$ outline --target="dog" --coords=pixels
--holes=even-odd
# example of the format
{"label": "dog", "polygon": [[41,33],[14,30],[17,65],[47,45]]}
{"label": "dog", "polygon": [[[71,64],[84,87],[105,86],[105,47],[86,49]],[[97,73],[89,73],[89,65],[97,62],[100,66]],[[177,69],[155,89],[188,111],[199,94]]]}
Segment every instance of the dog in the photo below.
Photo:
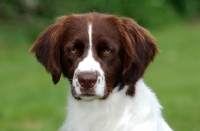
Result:
{"label": "dog", "polygon": [[138,24],[132,19],[125,17],[119,17],[112,15],[93,12],[92,13],[82,14],[73,14],[69,16],[62,16],[57,18],[56,22],[43,31],[41,35],[37,39],[31,48],[31,52],[34,53],[37,59],[46,69],[52,76],[52,81],[56,84],[59,82],[61,75],[68,79],[69,87],[68,97],[67,116],[66,120],[60,130],[63,131],[172,131],[172,130],[165,121],[161,114],[161,107],[155,95],[143,81],[143,75],[150,62],[153,60],[158,51],[158,48],[149,32]]}

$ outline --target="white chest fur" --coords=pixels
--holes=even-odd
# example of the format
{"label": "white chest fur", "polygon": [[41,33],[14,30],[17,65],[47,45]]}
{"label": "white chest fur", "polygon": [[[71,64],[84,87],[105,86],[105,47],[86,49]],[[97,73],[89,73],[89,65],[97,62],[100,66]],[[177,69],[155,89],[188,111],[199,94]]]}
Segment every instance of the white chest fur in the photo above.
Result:
{"label": "white chest fur", "polygon": [[162,117],[161,112],[161,107],[154,93],[144,84],[143,80],[139,80],[136,85],[136,91],[134,97],[130,97],[126,96],[125,92],[127,89],[127,87],[120,91],[117,90],[117,87],[106,100],[81,101],[76,100],[72,97],[70,91],[69,93],[67,119],[60,131],[172,131],[166,123]]}

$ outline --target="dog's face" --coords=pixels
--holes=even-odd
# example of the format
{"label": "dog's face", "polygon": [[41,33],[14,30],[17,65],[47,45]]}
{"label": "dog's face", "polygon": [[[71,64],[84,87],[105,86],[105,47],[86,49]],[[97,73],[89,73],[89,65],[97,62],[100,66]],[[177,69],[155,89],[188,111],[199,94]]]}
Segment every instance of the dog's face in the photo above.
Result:
{"label": "dog's face", "polygon": [[83,17],[81,18],[74,18],[68,26],[74,29],[66,29],[70,31],[70,37],[68,33],[64,38],[61,47],[61,66],[63,74],[70,80],[72,87],[72,91],[73,95],[77,98],[105,98],[115,85],[121,81],[121,73],[123,69],[123,56],[122,58],[123,53],[122,44],[119,33],[116,30],[117,27],[113,27],[107,28],[109,25],[109,21],[104,20],[100,22],[101,19],[94,21],[89,21],[88,18]]}
{"label": "dog's face", "polygon": [[114,16],[95,13],[90,13],[90,14],[66,16],[59,18],[56,23],[47,28],[36,41],[32,47],[31,51],[35,53],[38,60],[40,62],[44,65],[48,72],[52,73],[52,78],[55,84],[59,81],[61,74],[68,78],[71,85],[71,91],[73,96],[77,99],[91,100],[96,99],[106,99],[108,96],[117,85],[128,85],[130,86],[126,93],[132,97],[134,94],[134,86],[138,79],[141,78],[146,68],[155,55],[157,48],[148,32],[137,24],[132,20],[127,18],[118,18]]}

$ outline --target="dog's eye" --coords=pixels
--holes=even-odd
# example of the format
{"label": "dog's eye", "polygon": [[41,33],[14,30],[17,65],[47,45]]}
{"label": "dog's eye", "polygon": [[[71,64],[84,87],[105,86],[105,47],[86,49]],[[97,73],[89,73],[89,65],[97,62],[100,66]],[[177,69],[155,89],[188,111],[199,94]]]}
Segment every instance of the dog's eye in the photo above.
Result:
{"label": "dog's eye", "polygon": [[77,53],[77,49],[75,48],[74,48],[69,51],[73,54],[76,54]]}
{"label": "dog's eye", "polygon": [[103,55],[107,56],[108,55],[112,53],[113,52],[109,49],[105,49],[103,52]]}

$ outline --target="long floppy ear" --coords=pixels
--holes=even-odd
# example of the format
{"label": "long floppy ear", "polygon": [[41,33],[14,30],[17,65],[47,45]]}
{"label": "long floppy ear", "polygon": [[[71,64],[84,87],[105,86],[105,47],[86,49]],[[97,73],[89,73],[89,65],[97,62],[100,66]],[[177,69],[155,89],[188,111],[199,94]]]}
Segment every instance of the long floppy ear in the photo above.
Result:
{"label": "long floppy ear", "polygon": [[64,29],[63,25],[66,18],[67,17],[61,17],[57,19],[56,23],[52,25],[45,29],[37,39],[33,45],[30,52],[33,53],[35,53],[35,55],[38,61],[43,64],[47,71],[51,73],[54,84],[57,84],[60,79],[61,73],[60,56],[60,51],[59,47],[62,40],[62,35],[64,31]]}
{"label": "long floppy ear", "polygon": [[123,36],[125,52],[125,56],[124,57],[125,59],[124,64],[124,68],[122,74],[124,83],[129,86],[129,88],[126,93],[127,95],[132,96],[134,95],[135,91],[135,85],[138,80],[142,77],[145,71],[145,70],[151,61],[154,59],[155,55],[158,51],[158,49],[155,43],[154,42],[152,37],[148,31],[140,26],[134,21],[133,20],[128,18],[122,17],[121,19],[123,26],[123,33],[122,31]]}

